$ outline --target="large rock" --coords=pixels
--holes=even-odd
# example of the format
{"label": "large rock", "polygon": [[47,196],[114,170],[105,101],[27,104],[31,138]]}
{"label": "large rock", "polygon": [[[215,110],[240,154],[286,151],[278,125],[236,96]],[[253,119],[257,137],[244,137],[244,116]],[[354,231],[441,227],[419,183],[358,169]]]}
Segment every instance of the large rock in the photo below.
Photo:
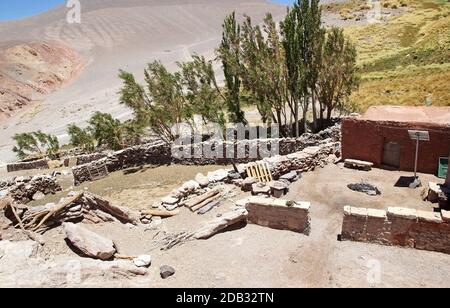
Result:
{"label": "large rock", "polygon": [[86,256],[97,259],[104,260],[108,260],[112,258],[116,252],[113,241],[109,239],[103,237],[85,228],[75,224],[71,223],[64,223],[63,227],[66,233],[66,237],[74,247],[75,247]]}

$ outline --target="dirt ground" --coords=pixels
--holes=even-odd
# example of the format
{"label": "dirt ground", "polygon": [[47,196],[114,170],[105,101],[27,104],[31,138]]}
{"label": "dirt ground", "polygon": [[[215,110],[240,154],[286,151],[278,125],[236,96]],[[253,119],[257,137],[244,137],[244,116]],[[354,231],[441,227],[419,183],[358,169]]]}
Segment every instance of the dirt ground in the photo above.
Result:
{"label": "dirt ground", "polygon": [[[247,196],[236,190],[236,195],[223,202],[220,207],[203,216],[195,214],[183,208],[178,216],[164,220],[159,230],[148,230],[142,226],[138,227],[116,224],[88,225],[87,227],[113,240],[121,254],[129,255],[152,254],[152,264],[147,277],[130,279],[121,277],[111,278],[105,274],[90,274],[77,285],[68,284],[63,276],[58,275],[61,266],[72,260],[92,261],[78,256],[68,248],[64,241],[63,231],[59,228],[45,234],[47,244],[39,251],[38,258],[46,261],[31,265],[22,265],[10,272],[0,269],[5,284],[16,276],[38,275],[44,272],[52,279],[42,284],[49,286],[178,287],[394,287],[450,287],[450,256],[438,253],[352,242],[338,242],[337,237],[341,230],[344,205],[378,208],[393,206],[407,207],[432,211],[431,204],[421,201],[420,190],[394,187],[399,177],[409,174],[375,169],[369,172],[350,170],[338,165],[331,165],[303,175],[302,179],[292,184],[286,199],[311,202],[312,231],[310,237],[291,232],[273,230],[253,225],[248,225],[240,229],[219,234],[206,241],[191,241],[167,251],[160,251],[155,245],[155,239],[161,231],[175,233],[185,230],[195,230],[218,215],[236,207],[233,201]],[[159,195],[163,188],[171,189],[177,185],[176,181],[192,178],[201,167],[186,168],[174,182],[165,182],[179,167],[173,166],[159,170],[149,169],[142,172],[128,173],[126,183],[119,172],[106,180],[90,184],[90,188],[111,186],[132,183],[121,197],[119,191],[108,196],[117,200],[129,198],[141,199],[141,204],[148,204],[154,187]],[[382,192],[382,196],[372,197],[349,190],[346,186],[363,180],[377,186]],[[176,268],[176,275],[166,280],[159,278],[159,266],[168,264]],[[142,187],[154,171],[160,174],[160,184],[146,187]],[[432,176],[421,175],[423,181],[442,181]],[[205,169],[216,169],[212,166]]]}

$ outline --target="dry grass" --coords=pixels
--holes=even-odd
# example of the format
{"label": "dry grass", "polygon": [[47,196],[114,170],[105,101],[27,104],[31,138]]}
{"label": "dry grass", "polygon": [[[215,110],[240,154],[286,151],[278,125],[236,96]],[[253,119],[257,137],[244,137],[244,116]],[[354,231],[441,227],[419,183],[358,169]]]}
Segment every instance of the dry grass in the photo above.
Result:
{"label": "dry grass", "polygon": [[[362,26],[352,26],[345,29],[346,33],[357,46],[359,56],[358,60],[362,81],[360,89],[352,95],[350,104],[360,111],[364,111],[368,106],[384,104],[407,105],[423,105],[425,101],[432,101],[433,105],[450,106],[450,3],[445,0],[403,0],[401,1],[382,1],[383,7],[393,8],[403,6],[405,11],[401,14],[390,19],[387,23],[373,24]],[[360,9],[360,5],[357,0],[346,3],[357,5],[356,9]]]}

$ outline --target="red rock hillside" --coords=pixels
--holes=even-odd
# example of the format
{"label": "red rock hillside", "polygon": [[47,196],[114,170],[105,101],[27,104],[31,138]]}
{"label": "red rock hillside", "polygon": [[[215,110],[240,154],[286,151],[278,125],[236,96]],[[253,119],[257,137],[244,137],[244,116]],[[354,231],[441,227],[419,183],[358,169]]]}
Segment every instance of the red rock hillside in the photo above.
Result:
{"label": "red rock hillside", "polygon": [[4,118],[10,116],[16,111],[25,107],[34,101],[41,99],[43,95],[48,94],[58,89],[66,83],[72,80],[80,71],[82,67],[82,61],[80,56],[74,51],[68,47],[59,43],[51,42],[32,42],[30,43],[3,43],[0,47],[0,118]]}

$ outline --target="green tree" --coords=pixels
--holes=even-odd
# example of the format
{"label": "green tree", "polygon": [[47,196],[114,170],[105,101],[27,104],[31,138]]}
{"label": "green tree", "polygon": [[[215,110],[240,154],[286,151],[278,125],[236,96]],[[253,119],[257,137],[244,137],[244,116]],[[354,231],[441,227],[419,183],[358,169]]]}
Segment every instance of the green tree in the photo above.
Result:
{"label": "green tree", "polygon": [[70,143],[72,146],[77,147],[89,153],[93,152],[95,149],[95,139],[91,133],[88,128],[84,129],[81,128],[74,124],[70,124],[67,129],[67,132],[70,138]]}
{"label": "green tree", "polygon": [[47,155],[51,158],[56,158],[60,148],[58,140],[56,136],[50,134],[46,134],[39,130],[39,131],[28,133],[22,133],[14,135],[13,139],[16,143],[16,146],[14,146],[13,150],[20,159],[24,159],[31,156],[36,155],[41,155],[39,156]]}
{"label": "green tree", "polygon": [[[336,28],[332,28],[328,34],[323,48],[322,63],[318,80],[317,95],[321,106],[320,119],[329,122],[333,112],[336,108],[345,109],[345,105],[349,96],[351,95],[352,91],[357,89],[359,85],[359,77],[357,73],[357,67],[356,63],[357,57],[357,53],[355,48],[350,41],[346,39],[342,29]],[[323,117],[326,110],[326,118]]]}
{"label": "green tree", "polygon": [[288,128],[288,111],[287,109],[289,97],[287,95],[285,56],[279,33],[272,16],[269,12],[264,19],[263,30],[259,25],[253,26],[251,18],[247,16],[242,26],[241,48],[242,58],[242,66],[243,72],[242,76],[244,88],[252,95],[252,101],[256,106],[264,123],[275,123]]}
{"label": "green tree", "polygon": [[213,66],[212,61],[206,61],[205,57],[197,55],[192,55],[193,61],[182,63],[178,63],[180,70],[181,68],[183,92],[189,104],[187,104],[186,108],[190,118],[192,118],[196,114],[200,115],[205,123],[211,122],[220,124],[223,128],[226,122],[225,115],[223,111],[223,103],[226,99],[217,83]]}
{"label": "green tree", "polygon": [[92,135],[97,141],[99,146],[104,145],[113,150],[119,150],[124,147],[122,126],[119,120],[115,119],[109,114],[98,112],[96,112],[89,121],[90,126],[89,129]]}
{"label": "green tree", "polygon": [[[294,115],[294,136],[299,136],[299,106],[301,106],[303,113],[304,130],[307,131],[307,114],[310,106],[311,100],[315,101],[313,95],[317,82],[321,59],[321,48],[323,41],[324,31],[321,25],[321,8],[319,4],[319,0],[298,0],[288,12],[286,17],[281,25],[283,38],[283,44],[286,55],[287,79],[288,88],[292,98],[292,107]],[[313,113],[315,116],[315,102],[313,105]]]}
{"label": "green tree", "polygon": [[148,126],[160,137],[168,142],[173,141],[179,136],[180,132],[177,130],[173,131],[172,128],[176,125],[185,122],[192,123],[192,112],[188,107],[189,101],[183,93],[182,76],[181,72],[171,73],[158,61],[149,64],[147,69],[144,71],[146,84],[146,88],[137,83],[133,75],[122,70],[118,76],[123,80],[123,87],[119,93],[121,97],[121,103],[131,108],[134,112],[136,121],[144,126]]}
{"label": "green tree", "polygon": [[223,25],[222,41],[216,52],[222,63],[227,92],[226,93],[226,103],[228,111],[229,121],[233,123],[239,123],[246,124],[248,123],[245,117],[245,113],[242,109],[241,102],[241,53],[240,51],[241,29],[236,19],[235,12],[225,18]]}

